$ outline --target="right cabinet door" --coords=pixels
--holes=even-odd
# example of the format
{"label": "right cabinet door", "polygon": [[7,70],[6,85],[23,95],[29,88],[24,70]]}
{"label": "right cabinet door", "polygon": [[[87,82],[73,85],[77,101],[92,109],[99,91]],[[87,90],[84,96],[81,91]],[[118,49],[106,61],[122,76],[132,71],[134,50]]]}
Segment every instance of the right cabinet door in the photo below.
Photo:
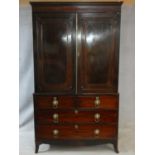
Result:
{"label": "right cabinet door", "polygon": [[78,92],[81,93],[112,93],[117,92],[118,80],[118,67],[119,45],[119,27],[120,21],[119,14],[109,13],[80,13],[79,15],[78,13],[77,34],[77,39],[78,71]]}

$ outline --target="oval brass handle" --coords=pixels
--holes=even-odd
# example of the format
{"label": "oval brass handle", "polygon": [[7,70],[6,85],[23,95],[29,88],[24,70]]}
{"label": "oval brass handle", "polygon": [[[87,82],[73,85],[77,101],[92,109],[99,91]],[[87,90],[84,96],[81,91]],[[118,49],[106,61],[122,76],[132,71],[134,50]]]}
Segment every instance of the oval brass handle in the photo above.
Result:
{"label": "oval brass handle", "polygon": [[76,109],[75,111],[74,109],[74,113],[77,114],[80,112]]}
{"label": "oval brass handle", "polygon": [[76,123],[74,126],[75,129],[78,129],[79,127]]}
{"label": "oval brass handle", "polygon": [[94,132],[95,136],[98,136],[100,134],[100,130],[99,129],[95,129]]}
{"label": "oval brass handle", "polygon": [[53,122],[58,123],[59,119],[59,115],[56,113],[54,114],[53,115]]}
{"label": "oval brass handle", "polygon": [[96,97],[95,101],[94,102],[94,103],[97,108],[100,104],[100,100],[99,97]]}
{"label": "oval brass handle", "polygon": [[59,103],[57,99],[57,97],[53,97],[53,101],[52,102],[53,108],[57,108]]}
{"label": "oval brass handle", "polygon": [[100,118],[100,114],[98,113],[97,112],[94,116],[95,122],[99,122]]}
{"label": "oval brass handle", "polygon": [[53,136],[57,136],[59,134],[59,130],[55,129],[53,131]]}

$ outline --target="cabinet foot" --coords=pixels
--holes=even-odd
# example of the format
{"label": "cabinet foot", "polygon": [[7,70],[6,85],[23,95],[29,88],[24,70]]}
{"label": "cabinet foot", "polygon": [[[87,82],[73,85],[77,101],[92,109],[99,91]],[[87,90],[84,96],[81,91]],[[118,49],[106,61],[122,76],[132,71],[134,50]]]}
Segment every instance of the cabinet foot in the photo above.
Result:
{"label": "cabinet foot", "polygon": [[39,144],[36,144],[35,147],[35,153],[38,153],[39,148]]}
{"label": "cabinet foot", "polygon": [[118,146],[117,142],[115,142],[114,144],[113,142],[114,150],[117,154],[118,152],[119,154]]}

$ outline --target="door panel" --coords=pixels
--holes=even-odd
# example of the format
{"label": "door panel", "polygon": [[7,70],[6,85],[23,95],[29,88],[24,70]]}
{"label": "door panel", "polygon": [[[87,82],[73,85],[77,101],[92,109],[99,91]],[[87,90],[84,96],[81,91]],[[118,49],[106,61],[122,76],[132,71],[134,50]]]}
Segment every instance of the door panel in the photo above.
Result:
{"label": "door panel", "polygon": [[96,13],[90,14],[92,13],[81,13],[78,17],[78,72],[79,76],[78,83],[78,92],[95,93],[100,92],[105,93],[112,92],[110,93],[117,91],[117,85],[118,63],[118,50],[116,46],[117,37],[118,25],[116,17],[114,14]]}
{"label": "door panel", "polygon": [[74,73],[73,71],[74,67],[75,39],[75,14],[66,14],[62,13],[57,14],[55,13],[53,14],[39,14],[36,19],[36,34],[38,39],[37,40],[37,55],[36,53],[37,60],[37,64],[36,62],[37,68],[37,87],[38,91],[45,92],[54,92],[56,93],[61,92],[65,92],[69,93],[74,92]]}

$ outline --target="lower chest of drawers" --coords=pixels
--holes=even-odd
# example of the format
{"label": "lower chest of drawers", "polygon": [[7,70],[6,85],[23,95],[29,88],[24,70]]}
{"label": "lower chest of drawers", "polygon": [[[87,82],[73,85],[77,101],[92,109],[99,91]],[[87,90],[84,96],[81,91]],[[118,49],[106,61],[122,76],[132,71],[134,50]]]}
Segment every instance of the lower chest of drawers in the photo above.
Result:
{"label": "lower chest of drawers", "polygon": [[97,96],[58,96],[38,95],[34,95],[35,117],[35,121],[36,137],[38,140],[67,139],[112,139],[117,137],[118,119],[118,96],[113,95]]}

